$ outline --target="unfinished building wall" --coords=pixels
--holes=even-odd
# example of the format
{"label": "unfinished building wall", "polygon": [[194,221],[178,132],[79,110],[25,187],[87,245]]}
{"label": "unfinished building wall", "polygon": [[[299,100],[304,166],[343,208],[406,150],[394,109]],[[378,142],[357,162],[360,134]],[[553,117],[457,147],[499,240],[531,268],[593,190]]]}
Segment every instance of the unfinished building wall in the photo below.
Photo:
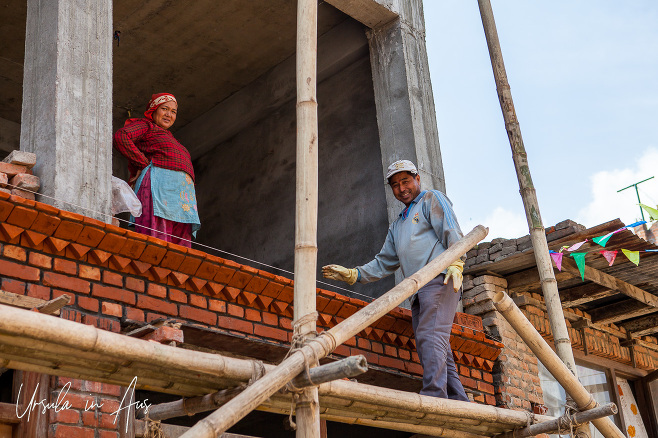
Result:
{"label": "unfinished building wall", "polygon": [[[295,188],[295,101],[284,104],[270,114],[209,151],[194,161],[197,177],[197,193],[202,224],[198,239],[220,249],[288,270],[293,271]],[[319,120],[319,178],[318,267],[332,262],[352,267],[367,262],[381,249],[388,227],[385,192],[387,188],[382,176],[381,159],[372,77],[368,55],[364,54],[360,59],[318,84]],[[392,278],[370,285],[354,285],[353,290],[372,296],[393,286]]]}

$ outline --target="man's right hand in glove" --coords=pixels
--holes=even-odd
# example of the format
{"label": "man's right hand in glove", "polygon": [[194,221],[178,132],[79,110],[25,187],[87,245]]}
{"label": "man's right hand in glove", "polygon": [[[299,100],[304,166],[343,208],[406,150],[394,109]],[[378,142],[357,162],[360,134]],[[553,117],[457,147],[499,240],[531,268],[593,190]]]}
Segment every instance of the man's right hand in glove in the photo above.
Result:
{"label": "man's right hand in glove", "polygon": [[358,272],[356,268],[346,268],[340,265],[330,264],[322,267],[322,273],[324,278],[342,281],[352,285],[357,281],[358,277]]}

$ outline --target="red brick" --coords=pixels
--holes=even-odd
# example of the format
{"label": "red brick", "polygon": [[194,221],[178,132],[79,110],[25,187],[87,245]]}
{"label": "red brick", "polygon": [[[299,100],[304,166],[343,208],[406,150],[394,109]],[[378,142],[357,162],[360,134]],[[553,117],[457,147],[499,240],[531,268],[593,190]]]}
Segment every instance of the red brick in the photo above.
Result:
{"label": "red brick", "polygon": [[43,213],[39,213],[36,219],[32,224],[30,228],[31,230],[50,236],[55,232],[59,225],[61,221],[61,219],[51,215]]}
{"label": "red brick", "polygon": [[75,277],[67,276],[51,272],[45,272],[43,276],[43,284],[46,286],[50,286],[64,289],[86,294],[89,294],[90,290],[90,284],[89,282]]}
{"label": "red brick", "polygon": [[26,250],[22,248],[17,246],[9,245],[5,245],[3,251],[4,256],[10,258],[24,262],[27,260],[27,255]]}
{"label": "red brick", "polygon": [[254,276],[250,282],[245,286],[245,290],[253,293],[260,294],[268,284],[270,282],[266,279],[261,277]]}
{"label": "red brick", "polygon": [[40,274],[40,270],[36,268],[27,266],[20,264],[3,260],[0,260],[0,275],[21,279],[23,280],[36,282],[39,281]]}
{"label": "red brick", "polygon": [[84,226],[84,227],[79,234],[75,240],[79,244],[91,247],[97,247],[98,245],[105,236],[105,232],[98,228],[91,226]]}
{"label": "red brick", "polygon": [[207,261],[204,261],[197,270],[194,275],[198,277],[202,278],[206,280],[213,280],[220,268],[218,264]]}
{"label": "red brick", "polygon": [[63,409],[59,411],[55,408],[51,413],[52,423],[62,423],[75,424],[77,425],[80,420],[80,412],[76,410],[70,409]]}
{"label": "red brick", "polygon": [[73,275],[75,276],[77,273],[77,264],[74,262],[68,260],[56,258],[54,261],[54,270],[63,273]]}
{"label": "red brick", "polygon": [[130,320],[139,321],[143,321],[145,320],[144,316],[144,312],[138,309],[131,308],[127,307],[126,310],[126,319]]}
{"label": "red brick", "polygon": [[39,214],[36,210],[28,208],[21,206],[15,206],[6,220],[7,223],[18,226],[24,228],[30,228]]}
{"label": "red brick", "polygon": [[479,391],[491,394],[494,394],[494,386],[490,384],[486,383],[482,381],[478,381],[477,384],[477,388]]}
{"label": "red brick", "polygon": [[27,295],[31,297],[38,298],[46,301],[50,300],[50,288],[45,287],[40,285],[32,284],[27,284]]}
{"label": "red brick", "polygon": [[244,318],[244,308],[231,304],[227,304],[227,313],[230,315],[240,318]]}
{"label": "red brick", "polygon": [[465,377],[464,375],[460,375],[460,379],[463,386],[469,388],[476,389],[477,385],[477,382],[473,379],[469,377]]}
{"label": "red brick", "polygon": [[205,297],[198,295],[194,294],[190,294],[189,299],[189,303],[190,305],[202,308],[207,308],[207,301]]}
{"label": "red brick", "polygon": [[11,177],[12,177],[18,174],[25,174],[27,170],[27,167],[23,165],[7,163],[5,162],[0,162],[0,172],[6,174]]}
{"label": "red brick", "polygon": [[153,265],[158,265],[162,260],[167,252],[167,249],[161,246],[151,245],[147,245],[147,246],[139,258],[139,261]]}
{"label": "red brick", "polygon": [[82,323],[86,325],[90,325],[98,327],[98,317],[96,316],[84,314],[82,316]]}
{"label": "red brick", "polygon": [[279,319],[277,315],[267,312],[263,312],[261,316],[262,316],[262,320],[265,324],[274,326],[278,326],[278,319]]}
{"label": "red brick", "polygon": [[237,271],[228,283],[229,286],[239,289],[243,289],[249,282],[253,276],[245,272]]}
{"label": "red brick", "polygon": [[207,280],[205,280],[195,277],[190,277],[188,280],[187,284],[190,286],[193,291],[197,292],[201,292],[206,284],[207,284]]}
{"label": "red brick", "polygon": [[226,311],[226,303],[222,301],[212,299],[208,299],[208,308],[212,311],[218,312],[221,313],[225,313]]}
{"label": "red brick", "polygon": [[391,358],[387,356],[380,356],[379,363],[379,365],[386,367],[395,368],[402,370],[404,369],[404,363],[402,360],[396,359]]}
{"label": "red brick", "polygon": [[351,316],[356,312],[357,308],[357,307],[351,304],[345,303],[341,308],[339,312],[336,315],[342,318],[347,318]]}
{"label": "red brick", "polygon": [[176,289],[170,288],[169,291],[169,299],[173,301],[175,301],[186,304],[187,302],[187,293],[184,292]]}
{"label": "red brick", "polygon": [[[154,283],[150,283],[147,288],[147,294],[153,296],[162,298],[166,298],[167,294],[167,288],[163,286]],[[152,309],[155,310],[157,309]]]}
{"label": "red brick", "polygon": [[189,277],[190,276],[179,272],[174,271],[170,273],[170,278],[176,286],[183,287],[185,287],[185,283],[186,283]]}
{"label": "red brick", "polygon": [[253,303],[256,301],[257,295],[254,294],[249,292],[243,291],[238,297],[237,303],[238,301],[238,303],[243,305],[252,307]]}
{"label": "red brick", "polygon": [[21,295],[25,295],[26,291],[26,283],[20,281],[3,278],[2,281],[2,290],[13,293]]}
{"label": "red brick", "polygon": [[97,246],[98,249],[111,253],[116,254],[121,250],[127,241],[126,237],[121,236],[113,233],[106,233],[105,237],[101,241]]}
{"label": "red brick", "polygon": [[100,285],[98,284],[94,284],[92,290],[92,296],[102,298],[111,299],[109,300],[119,301],[127,304],[134,305],[136,301],[134,293],[126,291],[122,289]]}
{"label": "red brick", "polygon": [[110,331],[116,333],[120,333],[121,331],[121,325],[118,321],[114,319],[104,318],[100,318],[97,327],[103,330]]}
{"label": "red brick", "polygon": [[286,286],[280,293],[277,299],[288,303],[292,303],[294,298],[294,290],[291,286]]}
{"label": "red brick", "polygon": [[245,316],[247,320],[256,322],[260,322],[261,320],[261,313],[255,309],[251,309],[247,308],[245,311]]}
{"label": "red brick", "polygon": [[154,298],[144,295],[139,295],[137,298],[137,306],[141,309],[151,310],[164,313],[175,316],[179,315],[177,305],[172,303]]}
{"label": "red brick", "polygon": [[100,429],[98,438],[119,438],[118,433],[118,432],[103,430],[101,430]]}
{"label": "red brick", "polygon": [[260,324],[254,324],[254,334],[265,338],[274,339],[278,340],[282,342],[287,342],[288,338],[288,332],[280,329],[262,325]]}
{"label": "red brick", "polygon": [[240,295],[241,291],[242,290],[234,288],[227,286],[222,290],[222,293],[228,301],[236,301],[238,296]]}
{"label": "red brick", "polygon": [[89,257],[90,255],[89,261],[99,265],[101,265],[105,266],[106,261],[113,255],[108,252],[97,249],[94,249],[89,252]]}
{"label": "red brick", "polygon": [[370,350],[371,348],[370,341],[367,340],[362,338],[358,338],[357,341],[357,347],[365,350]]}
{"label": "red brick", "polygon": [[184,342],[183,331],[172,327],[164,326],[158,328],[154,331],[143,336],[143,339],[150,340],[162,343],[166,343],[174,341],[177,342]]}
{"label": "red brick", "polygon": [[78,238],[84,227],[81,223],[78,222],[62,221],[53,235],[53,236],[61,239],[70,241],[74,241]]}
{"label": "red brick", "polygon": [[386,355],[396,357],[399,355],[397,353],[398,349],[392,346],[388,345],[384,345],[384,351]]}
{"label": "red brick", "polygon": [[217,323],[217,315],[214,313],[209,311],[182,305],[180,307],[180,317],[204,323],[208,325],[213,326]]}
{"label": "red brick", "polygon": [[80,307],[87,310],[94,312],[98,312],[99,308],[99,301],[96,299],[87,297],[79,296],[78,298],[77,296],[78,306]]}
{"label": "red brick", "polygon": [[101,313],[117,317],[122,317],[122,306],[118,304],[114,303],[104,302],[101,305]]}
{"label": "red brick", "polygon": [[34,231],[30,230],[24,230],[21,234],[20,239],[21,237],[21,245],[24,247],[30,247],[34,249],[41,250],[43,247],[43,242],[47,236],[44,234],[38,233]]}
{"label": "red brick", "polygon": [[225,286],[224,285],[212,282],[209,281],[205,286],[208,293],[212,296],[216,296],[220,294]]}
{"label": "red brick", "polygon": [[131,233],[129,238],[126,241],[124,245],[119,252],[119,254],[128,258],[133,259],[137,259],[141,256],[147,245],[146,242],[137,239],[138,236],[144,236],[135,233]]}
{"label": "red brick", "polygon": [[380,343],[375,342],[371,342],[371,348],[374,353],[379,354],[383,354],[383,345]]}
{"label": "red brick", "polygon": [[137,292],[143,292],[145,289],[145,282],[142,280],[132,277],[126,277],[125,280],[125,287],[131,290],[133,290]]}
{"label": "red brick", "polygon": [[123,276],[114,272],[106,270],[105,269],[102,273],[102,282],[107,284],[116,286],[121,287],[123,287]]}
{"label": "red brick", "polygon": [[222,328],[236,331],[249,334],[253,334],[253,323],[240,319],[223,316],[217,316],[217,326]]}
{"label": "red brick", "polygon": [[137,274],[142,275],[146,274],[146,273],[152,266],[151,264],[143,262],[136,260],[131,260],[131,265]]}
{"label": "red brick", "polygon": [[274,298],[277,298],[285,286],[281,283],[270,281],[266,286],[261,293],[263,295]]}
{"label": "red brick", "polygon": [[[1,202],[0,200],[0,221],[5,221],[6,219],[14,208],[14,204],[13,203],[2,200]],[[1,193],[0,191],[0,195],[3,195],[2,191]]]}
{"label": "red brick", "polygon": [[178,269],[185,259],[185,255],[179,252],[169,250],[164,257],[160,263],[160,266],[167,269],[178,270]]}
{"label": "red brick", "polygon": [[79,277],[97,281],[101,280],[101,272],[99,268],[94,267],[86,265],[79,265]]}
{"label": "red brick", "polygon": [[[120,396],[121,392],[121,387],[117,385],[114,385],[105,383],[101,383],[101,393],[104,394],[115,396]],[[101,409],[102,412],[111,412],[109,413],[115,412],[118,407],[117,405],[117,407],[108,411]],[[109,400],[105,399],[105,403],[112,402]]]}
{"label": "red brick", "polygon": [[[168,277],[172,271],[171,270],[145,264],[149,267],[148,271],[152,274],[154,278],[157,282],[166,283]],[[134,264],[138,264],[142,262],[133,261]],[[139,273],[144,274],[144,271]]]}

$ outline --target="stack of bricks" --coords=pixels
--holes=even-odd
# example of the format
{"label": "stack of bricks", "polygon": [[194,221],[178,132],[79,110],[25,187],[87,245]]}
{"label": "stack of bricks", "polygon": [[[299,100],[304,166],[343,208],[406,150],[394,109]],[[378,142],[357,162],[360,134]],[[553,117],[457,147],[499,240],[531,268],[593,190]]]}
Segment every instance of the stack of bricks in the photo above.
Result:
{"label": "stack of bricks", "polygon": [[[467,259],[465,263],[465,269],[475,265],[481,267],[487,264],[498,262],[516,253],[532,250],[531,236],[527,235],[516,239],[508,239],[498,238],[494,239],[490,242],[483,242],[478,245],[467,253]],[[546,229],[547,242],[551,242],[566,236],[585,229],[584,226],[570,220],[566,220]]]}
{"label": "stack of bricks", "polygon": [[[62,317],[119,333],[127,324],[151,322],[158,319],[169,319],[188,325],[196,325],[244,340],[278,346],[288,346],[292,336],[293,302],[293,283],[290,279],[124,229],[41,203],[0,193],[0,278],[2,291],[49,300],[65,294],[71,297],[71,304],[62,310]],[[410,310],[397,308],[335,350],[334,358],[364,354],[372,368],[418,380],[423,373],[415,348]],[[454,355],[464,385],[476,402],[495,403],[492,385],[492,369],[503,345],[484,336],[479,318],[459,314],[450,334]],[[321,289],[317,289],[318,326],[320,330],[331,328],[364,307],[366,302]]]}
{"label": "stack of bricks", "polygon": [[35,200],[35,193],[40,187],[40,182],[38,177],[32,174],[32,168],[36,163],[36,155],[33,153],[14,150],[0,163],[0,191],[9,194],[14,195],[31,200]]}
{"label": "stack of bricks", "polygon": [[499,339],[505,345],[495,364],[493,371],[493,385],[495,389],[496,404],[500,407],[540,412],[543,405],[543,397],[538,374],[538,362],[536,357],[525,344],[521,338],[503,317],[496,310],[492,300],[494,294],[507,290],[507,283],[505,279],[489,275],[474,277],[466,275],[464,281],[463,305],[466,312],[480,316],[484,327],[493,336]]}

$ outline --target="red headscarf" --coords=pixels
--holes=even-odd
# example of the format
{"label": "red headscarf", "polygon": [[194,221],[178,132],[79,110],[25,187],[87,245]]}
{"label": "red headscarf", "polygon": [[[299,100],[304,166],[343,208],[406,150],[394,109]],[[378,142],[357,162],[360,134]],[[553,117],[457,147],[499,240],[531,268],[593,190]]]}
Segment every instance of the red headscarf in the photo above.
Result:
{"label": "red headscarf", "polygon": [[152,115],[157,109],[163,103],[172,101],[177,102],[176,98],[172,94],[168,93],[159,93],[157,94],[153,94],[148,104],[147,109],[144,115],[147,119],[152,120]]}
{"label": "red headscarf", "polygon": [[[144,114],[144,116],[153,122],[152,115],[162,103],[173,101],[177,103],[177,101],[173,94],[167,93],[159,93],[157,94],[153,94],[147,106],[147,110]],[[141,119],[138,118],[128,118],[124,124],[124,127],[128,126]]]}

